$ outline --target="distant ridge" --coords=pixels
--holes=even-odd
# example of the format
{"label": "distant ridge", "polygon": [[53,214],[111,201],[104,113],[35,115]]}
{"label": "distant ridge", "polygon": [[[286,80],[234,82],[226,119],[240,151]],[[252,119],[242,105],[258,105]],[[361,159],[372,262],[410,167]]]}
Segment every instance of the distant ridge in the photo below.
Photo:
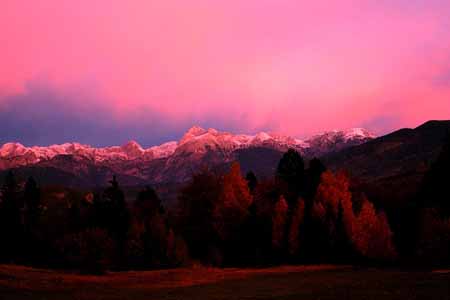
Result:
{"label": "distant ridge", "polygon": [[[109,175],[116,174],[131,184],[175,182],[184,182],[197,170],[203,166],[223,166],[234,160],[244,159],[252,161],[252,151],[256,149],[258,153],[266,153],[265,157],[271,161],[279,159],[280,154],[290,148],[294,148],[307,157],[320,156],[324,154],[338,151],[347,147],[364,143],[376,137],[365,129],[357,128],[340,131],[336,130],[323,133],[304,140],[288,136],[263,132],[254,135],[234,134],[219,131],[212,128],[207,129],[197,126],[192,126],[179,141],[173,141],[145,149],[135,141],[130,141],[121,146],[98,148],[74,142],[58,145],[26,147],[19,143],[7,143],[0,147],[0,170],[15,168],[18,172],[26,174],[28,170],[35,172],[40,169],[45,168],[53,172],[57,170],[71,176],[82,179],[79,184],[85,184],[91,182],[98,184],[106,183]],[[262,166],[264,162],[260,161],[263,176],[274,167]],[[38,172],[45,183],[45,172]],[[247,165],[246,161],[242,161],[243,165]]]}

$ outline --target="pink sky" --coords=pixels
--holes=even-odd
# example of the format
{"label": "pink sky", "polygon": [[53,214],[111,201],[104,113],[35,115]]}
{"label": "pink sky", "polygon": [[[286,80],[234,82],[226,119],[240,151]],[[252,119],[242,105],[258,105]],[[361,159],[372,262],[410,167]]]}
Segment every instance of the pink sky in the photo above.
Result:
{"label": "pink sky", "polygon": [[[7,126],[11,132],[7,137],[28,143],[79,139],[76,123],[89,115],[89,125],[107,128],[109,123],[128,128],[125,134],[138,130],[133,136],[148,144],[164,141],[162,133],[175,137],[194,123],[219,129],[250,133],[261,129],[299,136],[304,136],[333,128],[366,127],[380,134],[403,126],[413,127],[429,119],[450,119],[450,2],[441,0],[357,1],[242,0],[236,1],[192,0],[161,0],[99,1],[41,0],[37,1],[2,0],[0,6],[0,112],[10,116]],[[40,118],[51,118],[62,111],[65,117],[61,120],[75,133],[60,134],[49,132],[50,139],[29,139],[33,135],[43,135],[39,130],[28,132],[23,122],[39,123]],[[100,139],[100,143],[115,143],[112,137],[102,140],[93,133],[87,141]],[[29,107],[26,113],[19,110],[26,103]],[[14,120],[10,112],[16,112],[18,117]],[[101,114],[101,119],[91,116]]]}

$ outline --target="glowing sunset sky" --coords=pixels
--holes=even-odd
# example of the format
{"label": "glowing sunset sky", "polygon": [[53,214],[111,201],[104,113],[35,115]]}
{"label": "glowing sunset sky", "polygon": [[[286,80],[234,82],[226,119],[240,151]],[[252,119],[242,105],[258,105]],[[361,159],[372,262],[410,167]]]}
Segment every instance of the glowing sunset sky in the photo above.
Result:
{"label": "glowing sunset sky", "polygon": [[36,1],[2,0],[0,4],[0,142],[18,141],[28,145],[76,141],[97,145],[120,144],[132,138],[146,146],[177,138],[193,124],[235,132],[250,133],[262,130],[274,131],[301,137],[333,128],[365,127],[379,134],[401,127],[413,127],[429,119],[450,119],[450,0],[301,1],[297,0],[162,0],[158,1],[144,0],[117,1],[111,0],[42,0]]}

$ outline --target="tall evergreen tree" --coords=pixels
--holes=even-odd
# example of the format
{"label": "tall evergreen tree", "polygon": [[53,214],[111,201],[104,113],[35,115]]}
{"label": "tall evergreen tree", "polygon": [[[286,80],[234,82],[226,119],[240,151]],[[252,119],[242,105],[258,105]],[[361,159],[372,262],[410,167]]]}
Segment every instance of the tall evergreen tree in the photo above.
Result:
{"label": "tall evergreen tree", "polygon": [[136,214],[141,218],[150,217],[157,213],[164,213],[164,209],[162,205],[161,200],[154,189],[148,185],[145,189],[139,192],[135,201],[134,206]]}
{"label": "tall evergreen tree", "polygon": [[[24,190],[23,196],[24,210],[24,225],[25,237],[28,243],[36,248],[36,234],[39,230],[37,228],[41,211],[41,193],[39,188],[36,182],[33,177],[29,177],[25,185]],[[29,256],[34,256],[34,253],[29,253]],[[25,249],[30,252],[31,249]]]}
{"label": "tall evergreen tree", "polygon": [[16,179],[12,171],[9,171],[6,176],[1,191],[1,199],[0,203],[1,207],[0,224],[2,235],[2,255],[5,260],[14,260],[19,253],[21,244],[23,237],[22,206],[19,195],[19,187],[16,181]]}
{"label": "tall evergreen tree", "polygon": [[320,183],[322,173],[326,171],[326,168],[324,164],[317,158],[313,158],[309,163],[309,167],[306,172],[305,187],[305,198],[309,200],[314,198],[315,194]]}
{"label": "tall evergreen tree", "polygon": [[246,174],[246,178],[248,185],[249,191],[253,194],[254,191],[258,183],[258,181],[256,175],[251,171],[250,171]]}
{"label": "tall evergreen tree", "polygon": [[294,206],[296,202],[298,197],[302,194],[304,187],[304,161],[300,153],[294,149],[289,149],[282,157],[279,162],[276,172],[276,176],[279,182],[282,187],[283,193],[290,207]]}
{"label": "tall evergreen tree", "polygon": [[33,177],[30,176],[27,181],[25,185],[24,192],[24,202],[26,213],[26,223],[30,226],[34,226],[36,222],[38,217],[41,204],[41,196],[40,189],[37,184]]}
{"label": "tall evergreen tree", "polygon": [[213,214],[217,200],[221,193],[221,185],[220,178],[214,174],[208,171],[204,171],[194,175],[191,180],[180,192],[178,199],[178,212],[179,216],[178,229],[186,240],[192,258],[202,260],[208,263],[214,263],[211,254],[212,250],[216,248],[219,241],[214,228],[212,225],[214,223]]}
{"label": "tall evergreen tree", "polygon": [[129,227],[130,218],[128,210],[125,201],[125,197],[123,192],[120,187],[115,175],[113,178],[110,182],[111,186],[106,189],[103,194],[103,201],[106,208],[106,226],[110,233],[116,241],[118,246],[120,265],[122,262],[124,254],[127,235]]}

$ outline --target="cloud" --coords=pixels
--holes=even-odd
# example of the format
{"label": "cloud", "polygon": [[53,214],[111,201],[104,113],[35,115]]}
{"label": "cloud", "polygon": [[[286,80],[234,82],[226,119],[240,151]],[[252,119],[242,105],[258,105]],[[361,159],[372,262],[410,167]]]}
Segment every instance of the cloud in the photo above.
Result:
{"label": "cloud", "polygon": [[[131,138],[148,145],[179,137],[192,124],[237,132],[253,133],[260,130],[274,131],[297,136],[306,136],[324,130],[369,125],[384,131],[394,126],[413,126],[420,122],[450,114],[448,64],[450,5],[448,1],[358,1],[312,1],[280,0],[216,1],[198,0],[137,1],[97,0],[76,2],[48,0],[24,4],[19,1],[5,0],[0,11],[0,45],[6,45],[0,53],[0,121],[9,132],[0,134],[1,141],[14,139],[32,143],[58,143],[74,139],[93,144],[117,144]],[[394,116],[399,122],[388,121],[383,116]]]}
{"label": "cloud", "polygon": [[29,145],[45,145],[75,141],[98,146],[113,145],[123,143],[131,139],[136,139],[144,145],[150,145],[164,141],[169,138],[178,136],[180,130],[168,124],[165,118],[155,112],[145,111],[133,121],[122,121],[116,118],[114,108],[107,105],[110,101],[103,98],[88,88],[80,87],[76,90],[62,91],[56,89],[42,81],[27,82],[24,92],[1,98],[2,108],[0,112],[0,126],[1,130],[0,143],[16,141]]}
{"label": "cloud", "polygon": [[[81,85],[63,90],[55,88],[45,80],[37,79],[26,83],[24,91],[17,94],[0,97],[0,126],[2,134],[0,136],[0,144],[13,141],[21,142],[26,145],[45,145],[75,141],[96,146],[106,146],[122,144],[132,139],[137,141],[146,147],[173,140],[178,140],[191,125],[198,125],[207,128],[216,128],[233,132],[240,132],[246,116],[237,114],[238,117],[222,118],[213,114],[209,117],[199,118],[188,118],[184,121],[174,121],[167,116],[144,107],[140,111],[135,111],[132,117],[122,118],[121,113],[114,105],[114,101],[98,94],[92,86]],[[268,128],[263,126],[260,130]]]}
{"label": "cloud", "polygon": [[439,87],[443,87],[450,88],[450,66],[449,68],[443,71],[434,78],[434,83]]}

